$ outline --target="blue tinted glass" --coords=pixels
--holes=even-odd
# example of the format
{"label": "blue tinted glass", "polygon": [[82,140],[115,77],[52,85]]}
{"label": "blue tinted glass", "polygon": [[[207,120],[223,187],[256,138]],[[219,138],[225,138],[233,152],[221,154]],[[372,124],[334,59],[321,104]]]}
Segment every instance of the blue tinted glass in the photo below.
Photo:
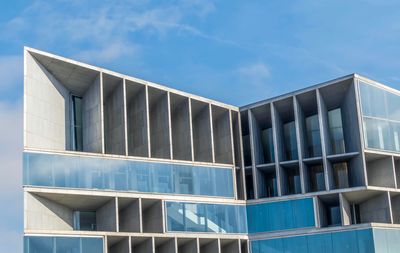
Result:
{"label": "blue tinted glass", "polygon": [[[252,252],[255,253],[274,252],[279,253],[283,252],[288,253],[349,253],[363,253],[386,252],[398,252],[396,251],[386,251],[390,248],[380,248],[384,251],[374,250],[374,241],[372,237],[371,229],[365,229],[363,230],[346,231],[338,232],[333,232],[320,234],[286,237],[278,239],[272,239],[253,241],[251,243]],[[379,237],[380,241],[386,243],[386,237]],[[392,248],[398,250],[398,247]]]}
{"label": "blue tinted glass", "polygon": [[230,197],[234,197],[233,188],[232,168],[220,168],[160,163],[98,158],[90,158],[84,157],[34,153],[24,153],[24,185],[92,189],[102,189],[122,191],[130,191],[185,194]]}
{"label": "blue tinted glass", "polygon": [[245,206],[239,205],[227,205],[195,203],[166,202],[166,207],[167,227],[168,231],[179,231],[202,232],[225,233],[247,233],[246,212]]}
{"label": "blue tinted glass", "polygon": [[297,142],[296,138],[295,123],[296,122],[292,121],[283,125],[284,139],[284,143],[285,159],[283,160],[294,160],[298,159]]}
{"label": "blue tinted glass", "polygon": [[307,143],[307,156],[310,157],[317,157],[322,155],[322,150],[321,146],[320,133],[318,117],[318,113],[317,115],[310,116],[305,119],[306,123]]}
{"label": "blue tinted glass", "polygon": [[69,237],[71,238],[65,237],[55,237],[55,245],[56,251],[54,252],[61,253],[80,253],[80,238],[76,237]]}
{"label": "blue tinted glass", "polygon": [[91,238],[81,237],[61,237],[39,236],[24,236],[24,252],[27,253],[103,253],[103,239],[101,238],[89,237]]}
{"label": "blue tinted glass", "polygon": [[363,121],[365,145],[369,148],[377,149],[400,152],[400,96],[377,87],[361,82],[359,82],[363,117]]}
{"label": "blue tinted glass", "polygon": [[81,238],[82,252],[83,253],[102,253],[103,251],[103,242],[102,238],[83,238],[85,237]]}
{"label": "blue tinted glass", "polygon": [[315,226],[313,200],[312,198],[305,198],[307,199],[302,199],[267,203],[250,205],[247,206],[248,228],[249,233],[256,233],[299,228],[310,227]]}
{"label": "blue tinted glass", "polygon": [[30,237],[25,237],[24,240],[24,252],[35,253],[53,253],[54,245],[54,241],[52,237],[43,237],[34,236]]}
{"label": "blue tinted glass", "polygon": [[383,252],[394,253],[399,251],[400,245],[400,230],[398,229],[384,229],[378,228],[380,229],[373,229],[373,235],[375,248],[376,252]]}

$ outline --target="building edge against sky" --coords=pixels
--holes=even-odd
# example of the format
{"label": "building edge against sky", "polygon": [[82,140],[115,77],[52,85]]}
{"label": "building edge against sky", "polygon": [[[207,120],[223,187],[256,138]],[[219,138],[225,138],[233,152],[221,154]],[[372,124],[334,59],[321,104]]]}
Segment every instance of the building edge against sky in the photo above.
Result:
{"label": "building edge against sky", "polygon": [[400,234],[400,92],[356,74],[350,75],[287,94],[241,107],[236,107],[26,47],[24,53],[24,134],[23,173],[24,195],[24,252],[113,252],[167,253],[195,252],[199,253],[250,252],[393,252],[398,248]]}

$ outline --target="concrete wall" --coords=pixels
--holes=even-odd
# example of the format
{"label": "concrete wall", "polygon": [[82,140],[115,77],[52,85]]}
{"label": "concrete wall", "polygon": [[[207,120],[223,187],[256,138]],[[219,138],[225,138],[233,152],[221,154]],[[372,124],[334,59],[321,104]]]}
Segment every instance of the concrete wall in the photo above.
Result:
{"label": "concrete wall", "polygon": [[175,239],[167,239],[167,240],[164,238],[160,239],[163,241],[160,243],[158,243],[158,238],[156,238],[155,241],[156,246],[155,247],[155,253],[174,253],[176,252],[176,248]]}
{"label": "concrete wall", "polygon": [[108,253],[129,253],[130,251],[130,247],[129,240],[128,238],[124,238],[111,246],[109,246]]}
{"label": "concrete wall", "polygon": [[132,241],[132,252],[135,253],[153,253],[154,244],[153,243],[153,238],[149,238],[147,239],[143,239],[139,241],[135,240]]}
{"label": "concrete wall", "polygon": [[149,96],[148,94],[149,100],[150,137],[151,145],[151,157],[158,158],[170,158],[170,140],[169,129],[170,131],[169,122],[169,111],[168,96],[167,92],[160,90],[152,88],[148,88]]}
{"label": "concrete wall", "polygon": [[213,105],[212,108],[213,133],[215,162],[219,163],[232,164],[233,160],[232,159],[232,139],[230,125],[230,121],[229,110],[219,107]]}
{"label": "concrete wall", "polygon": [[67,231],[73,230],[73,211],[69,208],[49,200],[42,197],[38,196],[25,192],[24,194],[26,203],[24,207],[25,219],[25,230],[58,230],[62,231],[69,230]]}
{"label": "concrete wall", "polygon": [[212,147],[210,118],[209,105],[205,103],[191,99],[192,117],[193,138],[194,158],[195,161],[206,162],[212,162],[213,160]]}
{"label": "concrete wall", "polygon": [[392,161],[392,157],[388,156],[389,157],[383,157],[378,159],[372,160],[366,162],[367,170],[368,181],[368,185],[373,186],[391,187],[395,188],[395,178],[393,165]]}
{"label": "concrete wall", "polygon": [[83,151],[89,152],[102,153],[103,151],[103,123],[102,110],[101,95],[102,91],[101,87],[100,74],[94,82],[88,89],[83,96],[82,106],[83,128]]}
{"label": "concrete wall", "polygon": [[345,198],[346,197],[342,194],[339,195],[340,200],[341,214],[342,221],[342,225],[350,225],[352,224],[351,215],[351,207],[349,201]]}
{"label": "concrete wall", "polygon": [[140,216],[140,200],[138,199],[134,199],[136,200],[132,200],[123,208],[119,208],[119,231],[122,232],[140,232],[140,225],[141,227],[140,221],[141,217]]}
{"label": "concrete wall", "polygon": [[239,241],[238,240],[230,241],[230,240],[225,242],[225,240],[221,240],[221,253],[240,253]]}
{"label": "concrete wall", "polygon": [[70,148],[69,138],[70,134],[70,123],[69,106],[70,108],[69,92],[62,84],[28,53],[26,53],[26,70],[24,78],[25,85],[24,88],[24,116],[25,120],[24,135],[24,146],[30,148],[34,148],[58,150],[64,150]]}
{"label": "concrete wall", "polygon": [[[104,106],[104,126],[105,148],[105,152],[108,154],[112,154],[125,155],[125,121],[124,117],[125,113],[124,106],[124,89],[122,80],[116,85],[110,85],[104,78],[103,90],[104,98],[103,96]],[[110,90],[107,92],[105,91]]]}
{"label": "concrete wall", "polygon": [[390,207],[389,203],[388,194],[385,192],[371,198],[364,202],[359,205],[361,223],[368,223],[372,222],[383,223],[391,223]]}
{"label": "concrete wall", "polygon": [[178,239],[178,253],[198,253],[198,250],[197,239]]}
{"label": "concrete wall", "polygon": [[398,224],[400,224],[400,196],[392,196],[391,199],[391,204],[393,216],[393,223]]}
{"label": "concrete wall", "polygon": [[128,154],[131,156],[149,157],[148,140],[148,133],[147,110],[146,87],[126,80],[126,93],[127,115],[128,139]]}
{"label": "concrete wall", "polygon": [[190,118],[189,105],[189,99],[185,97],[170,93],[171,121],[172,137],[173,155],[173,159],[184,160],[192,161],[192,147]]}
{"label": "concrete wall", "polygon": [[163,214],[162,201],[146,200],[142,200],[142,216],[143,232],[154,233],[162,233],[163,231]]}
{"label": "concrete wall", "polygon": [[208,241],[203,243],[201,239],[200,242],[200,253],[220,253],[219,244],[218,240],[208,240]]}
{"label": "concrete wall", "polygon": [[96,216],[97,230],[100,231],[117,231],[117,223],[116,225],[117,220],[117,216],[116,212],[117,210],[116,203],[116,199],[114,198],[101,207],[97,210],[96,211]]}

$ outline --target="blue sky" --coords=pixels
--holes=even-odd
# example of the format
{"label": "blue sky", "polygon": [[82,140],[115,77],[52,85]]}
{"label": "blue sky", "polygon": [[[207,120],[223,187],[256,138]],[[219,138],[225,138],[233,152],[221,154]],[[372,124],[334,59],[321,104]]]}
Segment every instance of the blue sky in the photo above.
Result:
{"label": "blue sky", "polygon": [[394,0],[378,1],[374,0],[354,1],[306,0],[302,1],[286,0],[219,1],[205,0],[150,1],[144,0],[97,1],[63,0],[46,1],[42,0],[22,1],[23,0],[0,1],[0,118],[2,122],[0,126],[0,208],[1,212],[0,227],[0,252],[21,252],[22,218],[21,168],[22,132],[22,99],[23,71],[22,52],[25,45],[124,73],[238,106],[242,105],[345,75],[356,72],[399,89],[400,81],[400,3]]}

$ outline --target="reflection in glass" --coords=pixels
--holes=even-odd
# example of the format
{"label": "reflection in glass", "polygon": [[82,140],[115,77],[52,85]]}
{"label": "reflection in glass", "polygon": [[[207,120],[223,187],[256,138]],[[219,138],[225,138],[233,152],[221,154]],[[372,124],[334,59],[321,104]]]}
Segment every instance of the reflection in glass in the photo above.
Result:
{"label": "reflection in glass", "polygon": [[384,235],[381,240],[374,240],[377,231],[377,229],[365,229],[361,230],[357,230],[334,232],[329,232],[297,236],[260,240],[255,240],[251,242],[251,253],[279,252],[313,253],[331,252],[330,253],[336,252],[345,253],[374,253],[377,247],[376,244],[382,245],[382,252],[397,252],[396,243],[391,241],[389,244],[385,238],[396,238],[395,230],[387,230],[392,235]]}
{"label": "reflection in glass", "polygon": [[263,151],[263,155],[264,161],[263,163],[273,163],[274,161],[274,154],[273,135],[272,128],[269,128],[262,131],[261,132],[261,139]]}
{"label": "reflection in glass", "polygon": [[295,122],[293,121],[283,125],[284,137],[284,144],[285,160],[294,160],[298,159],[297,142],[296,137]]}
{"label": "reflection in glass", "polygon": [[24,236],[24,252],[27,253],[91,253],[103,253],[103,239],[100,237],[66,237],[36,236]]}
{"label": "reflection in glass", "polygon": [[193,203],[170,202],[166,202],[166,207],[167,227],[168,231],[201,232],[226,233],[247,233],[246,212],[246,207],[242,205],[227,205],[215,204]]}
{"label": "reflection in glass", "polygon": [[74,230],[85,231],[96,231],[96,212],[94,211],[74,211],[73,215],[74,221]]}
{"label": "reflection in glass", "polygon": [[50,187],[58,187],[92,189],[102,189],[122,191],[154,192],[161,193],[186,194],[214,196],[229,197],[234,197],[233,191],[232,168],[211,167],[136,161],[99,158],[92,158],[86,157],[24,152],[24,185],[28,185]]}
{"label": "reflection in glass", "polygon": [[332,154],[338,154],[345,153],[345,144],[344,140],[343,127],[341,110],[342,109],[338,108],[328,112],[329,129],[330,135],[331,146],[332,150]]}
{"label": "reflection in glass", "polygon": [[300,177],[298,168],[296,169],[292,168],[294,169],[289,169],[287,172],[287,188],[288,186],[287,193],[290,194],[297,194],[301,193],[301,188]]}
{"label": "reflection in glass", "polygon": [[339,163],[336,163],[332,165],[333,171],[334,176],[335,186],[336,189],[347,188],[349,187],[349,183],[348,168],[347,162],[343,162]]}
{"label": "reflection in glass", "polygon": [[391,151],[400,152],[400,96],[380,88],[361,82],[359,83],[360,90],[363,119],[364,135],[365,145],[369,148]]}
{"label": "reflection in glass", "polygon": [[307,144],[308,156],[309,157],[317,157],[322,155],[320,132],[319,126],[318,115],[316,114],[317,115],[310,116],[305,119],[306,123]]}
{"label": "reflection in glass", "polygon": [[325,190],[325,186],[324,169],[322,165],[314,165],[309,167],[310,190],[312,192],[323,191]]}
{"label": "reflection in glass", "polygon": [[301,199],[282,201],[278,201],[267,203],[247,205],[248,233],[254,233],[269,232],[273,231],[291,229],[310,227],[315,227],[314,210],[313,198],[305,198]]}
{"label": "reflection in glass", "polygon": [[82,116],[82,97],[72,96],[72,130],[72,134],[73,138],[72,143],[74,152],[75,151],[83,151],[83,136],[82,131],[83,133]]}

